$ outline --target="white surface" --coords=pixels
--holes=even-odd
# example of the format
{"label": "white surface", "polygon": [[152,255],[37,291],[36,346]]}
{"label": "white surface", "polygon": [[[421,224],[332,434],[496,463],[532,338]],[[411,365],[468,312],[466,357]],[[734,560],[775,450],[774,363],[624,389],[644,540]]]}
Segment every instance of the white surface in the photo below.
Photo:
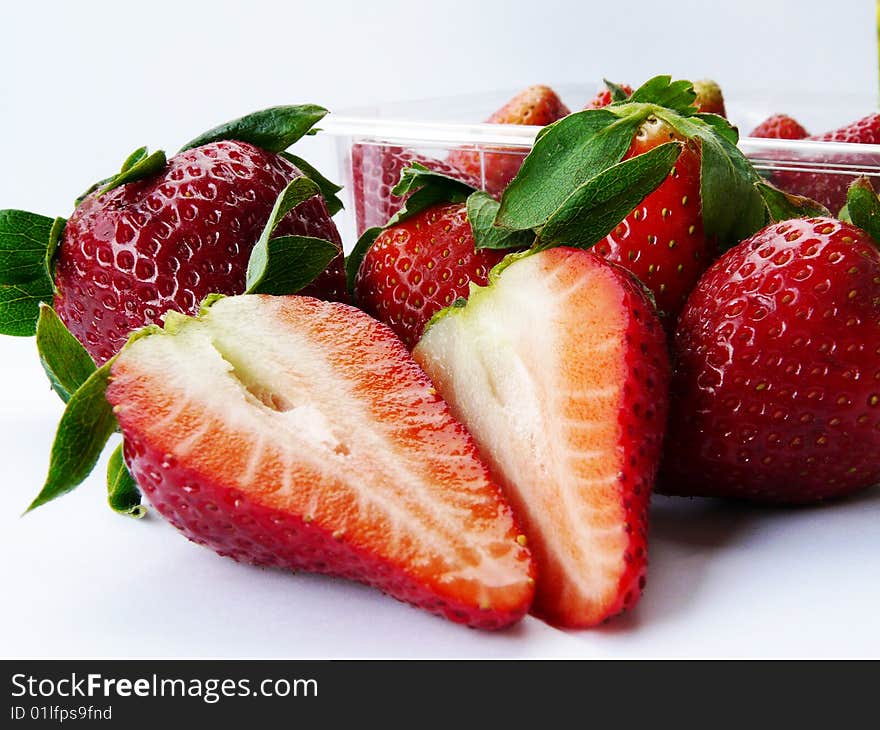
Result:
{"label": "white surface", "polygon": [[45,383],[30,340],[3,341],[5,379],[0,384],[0,462],[4,465],[0,504],[0,652],[1,656],[204,657],[408,657],[880,656],[880,628],[875,609],[880,599],[880,488],[844,503],[814,509],[760,510],[707,501],[654,498],[647,593],[635,612],[594,631],[560,632],[530,618],[508,633],[488,634],[462,628],[399,603],[372,590],[338,580],[242,566],[186,541],[154,515],[138,522],[115,515],[105,505],[101,469],[73,493],[22,518],[18,516],[42,484],[48,451],[61,404]]}
{"label": "white surface", "polygon": [[[637,612],[598,631],[562,633],[531,619],[509,632],[492,636],[460,628],[360,587],[318,577],[244,568],[183,540],[155,517],[138,523],[113,515],[105,506],[100,470],[76,492],[20,520],[19,514],[40,486],[60,404],[45,383],[31,341],[0,338],[0,464],[0,656],[173,656],[330,657],[351,656],[880,656],[880,626],[875,611],[880,595],[880,492],[821,509],[760,511],[710,503],[657,499],[654,506],[650,580]],[[600,77],[641,80],[655,73],[716,77],[731,95],[737,88],[842,92],[863,95],[867,106],[875,104],[877,83],[873,4],[862,0],[837,2],[830,17],[827,2],[748,0],[727,6],[697,2],[645,3],[642,10],[547,0],[537,13],[534,2],[446,2],[443,10],[417,2],[252,2],[242,11],[240,3],[27,3],[7,12],[0,61],[4,74],[0,89],[0,205],[65,215],[79,190],[113,170],[132,149],[144,143],[170,150],[215,123],[270,104],[316,101],[334,109],[380,100],[445,95],[552,80],[576,82]],[[311,139],[319,160],[330,152]]]}

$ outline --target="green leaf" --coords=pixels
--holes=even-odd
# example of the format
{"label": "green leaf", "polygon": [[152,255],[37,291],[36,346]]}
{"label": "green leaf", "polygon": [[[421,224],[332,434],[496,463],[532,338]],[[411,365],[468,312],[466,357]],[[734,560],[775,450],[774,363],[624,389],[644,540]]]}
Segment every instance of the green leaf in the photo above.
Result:
{"label": "green leaf", "polygon": [[61,217],[56,217],[53,222],[51,227],[44,260],[44,266],[47,275],[54,285],[55,265],[55,256],[59,245],[63,236],[67,220]]}
{"label": "green leaf", "polygon": [[0,210],[0,285],[11,285],[28,283],[45,275],[44,264],[53,224],[53,220],[48,217],[19,210]]}
{"label": "green leaf", "polygon": [[0,334],[16,336],[33,336],[36,331],[40,302],[51,302],[53,298],[53,289],[51,283],[44,274],[33,280],[18,284],[0,285]]}
{"label": "green leaf", "polygon": [[806,197],[787,193],[764,181],[760,181],[754,183],[763,199],[771,220],[775,222],[797,218],[806,218],[818,216],[831,216],[829,210],[819,203]]}
{"label": "green leaf", "polygon": [[575,191],[547,222],[540,232],[538,246],[542,248],[558,245],[588,248],[604,238],[649,194],[667,178],[682,149],[682,144],[678,142],[669,142],[626,160],[598,174]]}
{"label": "green leaf", "polygon": [[107,474],[108,503],[113,510],[120,514],[138,519],[143,517],[146,513],[146,509],[141,503],[141,494],[123,459],[123,446],[121,443],[112,453],[108,463]]}
{"label": "green leaf", "polygon": [[837,217],[839,221],[846,222],[852,224],[852,219],[849,213],[848,206],[844,205],[840,210]]}
{"label": "green leaf", "polygon": [[318,186],[327,206],[329,213],[331,217],[344,208],[343,204],[337,193],[341,191],[343,187],[334,183],[325,177],[305,160],[295,155],[285,152],[281,152],[280,155],[292,163],[311,180]]}
{"label": "green leaf", "polygon": [[385,224],[385,228],[395,225],[413,216],[434,205],[444,203],[463,203],[476,188],[460,180],[432,170],[416,162],[412,162],[402,170],[400,179],[392,190],[393,195],[406,198],[403,205]]}
{"label": "green leaf", "polygon": [[322,239],[304,236],[287,236],[271,239],[275,229],[288,213],[300,204],[320,193],[318,185],[307,177],[299,177],[291,181],[279,195],[261,235],[250,255],[246,278],[246,293],[290,294],[300,290],[320,274],[339,252],[338,247],[333,242]]}
{"label": "green leaf", "polygon": [[658,108],[655,114],[682,135],[699,143],[701,154],[700,184],[701,188],[701,206],[704,230],[708,236],[717,238],[723,251],[732,247],[765,225],[767,217],[767,211],[756,183],[764,181],[736,145],[737,131],[718,115],[697,115],[685,117],[668,110]]}
{"label": "green leaf", "polygon": [[353,249],[345,261],[346,281],[349,294],[354,298],[354,292],[356,277],[363,259],[368,251],[372,247],[377,237],[385,230],[381,227],[373,227],[366,230],[357,241]]}
{"label": "green leaf", "polygon": [[537,140],[516,177],[504,191],[495,224],[502,227],[517,230],[531,229],[543,225],[548,219],[579,186],[618,162],[627,151],[638,127],[651,112],[647,107],[629,107],[629,112],[622,117],[610,109],[586,110],[572,114],[551,125]]}
{"label": "green leaf", "polygon": [[865,176],[860,176],[850,186],[847,193],[847,202],[846,207],[852,224],[862,229],[872,237],[876,243],[880,243],[880,202],[869,178]]}
{"label": "green leaf", "polygon": [[98,460],[106,442],[116,427],[116,420],[105,394],[114,358],[93,373],[71,397],[59,423],[51,452],[49,471],[41,491],[26,510],[28,512],[74,489],[90,474]]}
{"label": "green leaf", "polygon": [[84,200],[96,190],[112,181],[115,176],[111,176],[98,181],[93,184],[87,189],[77,196],[74,202],[74,208],[79,207]]}
{"label": "green leaf", "polygon": [[629,100],[633,103],[649,103],[670,109],[686,116],[697,113],[696,100],[696,93],[691,82],[686,80],[672,81],[671,76],[665,75],[660,75],[649,80],[633,92]]}
{"label": "green leaf", "polygon": [[699,120],[711,128],[714,132],[727,140],[730,144],[734,145],[738,144],[739,138],[739,134],[737,128],[732,125],[726,118],[713,114],[699,113],[692,118]]}
{"label": "green leaf", "polygon": [[309,133],[313,126],[329,112],[324,107],[308,104],[271,107],[245,116],[211,129],[183,146],[180,152],[212,142],[229,139],[250,143],[271,152],[281,152],[289,147],[303,136]]}
{"label": "green leaf", "polygon": [[121,174],[126,172],[147,158],[149,153],[148,152],[148,147],[144,146],[139,148],[129,155],[123,163],[121,167]]}
{"label": "green leaf", "polygon": [[471,194],[467,200],[467,214],[473,233],[475,245],[475,249],[495,249],[526,248],[533,244],[536,236],[532,230],[518,231],[496,227],[494,223],[500,204],[490,195],[483,191],[478,191]]}
{"label": "green leaf", "polygon": [[630,95],[619,85],[610,81],[607,79],[603,79],[605,85],[611,94],[612,103],[616,102],[620,102],[628,100]]}
{"label": "green leaf", "polygon": [[450,195],[449,202],[460,202],[477,189],[471,185],[456,178],[431,170],[418,162],[412,162],[401,171],[401,175],[391,192],[394,196],[404,197],[427,187],[434,187],[448,191]]}
{"label": "green leaf", "polygon": [[282,295],[295,293],[313,281],[339,253],[338,247],[333,243],[324,239],[304,236],[282,236],[270,240],[267,245],[267,259],[269,263],[260,276],[252,278],[249,268],[247,293]]}
{"label": "green leaf", "polygon": [[98,188],[101,195],[122,185],[153,176],[163,171],[167,163],[164,151],[161,150],[146,156],[146,148],[141,148],[126,159],[119,173],[108,180]]}
{"label": "green leaf", "polygon": [[766,210],[763,199],[755,184],[763,181],[752,166],[735,145],[731,144],[727,138],[709,133],[701,133],[699,137],[701,144],[701,201],[704,230],[707,236],[716,237],[725,251],[751,235],[766,224]]}
{"label": "green leaf", "polygon": [[39,317],[36,330],[36,342],[41,363],[54,389],[64,402],[68,402],[71,396],[96,370],[96,366],[83,346],[69,331],[52,308],[44,303],[39,306]]}

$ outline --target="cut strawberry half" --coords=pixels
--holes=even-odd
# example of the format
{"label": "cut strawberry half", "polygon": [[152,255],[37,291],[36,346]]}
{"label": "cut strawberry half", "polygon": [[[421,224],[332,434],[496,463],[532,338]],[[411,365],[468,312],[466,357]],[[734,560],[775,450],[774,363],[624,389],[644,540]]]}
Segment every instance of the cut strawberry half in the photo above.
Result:
{"label": "cut strawberry half", "polygon": [[400,341],[384,326],[350,306],[302,297],[241,296],[221,299],[195,319],[169,313],[165,328],[131,342],[114,361],[107,393],[124,436],[126,461],[136,481],[154,507],[188,537],[238,561],[332,574],[370,584],[392,595],[457,622],[493,630],[513,623],[527,611],[533,592],[532,564],[508,505],[482,463],[465,428],[455,420]]}
{"label": "cut strawberry half", "polygon": [[456,414],[468,427],[523,524],[539,570],[534,612],[554,624],[573,627],[594,625],[635,604],[645,581],[647,506],[659,460],[667,407],[668,365],[663,330],[645,294],[626,272],[585,250],[557,248],[530,255],[514,255],[493,270],[488,288],[474,288],[467,303],[448,309],[430,325],[413,353]]}

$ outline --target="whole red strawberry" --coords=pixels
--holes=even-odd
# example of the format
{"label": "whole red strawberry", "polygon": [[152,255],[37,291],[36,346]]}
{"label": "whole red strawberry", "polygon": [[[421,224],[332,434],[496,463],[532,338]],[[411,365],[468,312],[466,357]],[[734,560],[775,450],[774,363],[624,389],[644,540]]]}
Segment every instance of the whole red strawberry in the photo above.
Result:
{"label": "whole red strawberry", "polygon": [[[843,154],[836,156],[826,154],[816,161],[828,165],[828,171],[797,171],[781,170],[773,174],[773,181],[781,188],[789,192],[808,197],[821,203],[833,212],[839,211],[845,202],[847,189],[854,179],[853,175],[841,174],[835,171],[836,165],[851,164],[851,159]],[[873,113],[848,125],[821,135],[809,136],[808,140],[857,144],[880,144],[880,113]],[[863,155],[860,164],[864,165],[877,164],[876,156]]]}
{"label": "whole red strawberry", "polygon": [[758,138],[781,139],[799,140],[809,137],[808,133],[804,127],[792,117],[782,114],[778,114],[769,117],[751,131],[750,136]]}
{"label": "whole red strawberry", "polygon": [[[295,165],[282,157],[243,142],[219,140],[172,156],[161,173],[105,192],[95,191],[85,198],[68,221],[56,255],[54,307],[65,324],[99,364],[109,359],[125,342],[131,331],[157,321],[169,309],[192,313],[209,293],[231,294],[244,292],[247,262],[278,195],[291,180],[302,175]],[[317,196],[297,206],[279,226],[276,233],[326,238],[339,245],[340,255],[328,271],[312,284],[311,293],[328,298],[345,297],[340,239],[322,198]]]}
{"label": "whole red strawberry", "polygon": [[508,252],[483,249],[475,250],[474,239],[465,204],[436,204],[381,232],[362,260],[355,281],[355,299],[363,309],[388,325],[411,348],[415,345],[432,316],[458,299],[468,295],[470,283],[485,285],[488,280],[488,272]]}
{"label": "whole red strawberry", "polygon": [[[504,124],[546,126],[569,114],[569,110],[554,91],[550,87],[542,85],[535,85],[524,89],[486,119],[487,124]],[[485,190],[495,196],[499,195],[516,175],[527,153],[514,149],[498,149],[481,153],[468,150],[454,150],[449,157],[450,164],[478,180],[485,179]]]}
{"label": "whole red strawberry", "polygon": [[[629,270],[652,291],[662,318],[667,327],[672,327],[684,302],[715,254],[715,244],[704,232],[701,205],[701,153],[697,144],[690,142],[685,145],[668,178],[651,193],[602,241],[595,245],[596,252]],[[681,138],[666,124],[655,118],[651,118],[642,125],[624,159],[644,153],[663,143]]]}
{"label": "whole red strawberry", "polygon": [[721,257],[702,278],[682,313],[674,341],[678,362],[673,382],[672,411],[664,464],[663,491],[676,494],[736,497],[767,502],[802,503],[840,496],[880,482],[880,259],[876,242],[860,228],[826,217],[790,220],[768,226]]}
{"label": "whole red strawberry", "polygon": [[397,184],[404,169],[413,163],[417,163],[433,171],[459,179],[470,185],[479,188],[479,176],[475,177],[458,169],[445,161],[431,158],[401,147],[361,143],[353,146],[351,152],[352,181],[358,237],[368,229],[377,226],[384,226],[388,221],[403,205],[404,197],[393,195],[392,188]]}
{"label": "whole red strawberry", "polygon": [[[335,194],[339,189],[304,160],[285,151],[328,113],[323,107],[308,104],[271,107],[221,125],[197,137],[169,160],[161,150],[149,155],[144,146],[127,157],[119,173],[96,184],[78,198],[70,221],[17,210],[0,210],[0,239],[27,242],[26,246],[8,246],[0,255],[0,333],[18,336],[36,335],[44,366],[43,347],[50,347],[60,337],[83,343],[76,358],[104,363],[119,350],[132,330],[159,321],[167,310],[195,311],[207,294],[244,292],[282,294],[298,291],[328,298],[347,298],[343,259],[339,236],[330,216],[342,206]],[[45,317],[41,305],[53,303],[58,317]],[[49,327],[41,336],[39,322]],[[61,396],[73,392],[59,386]]]}

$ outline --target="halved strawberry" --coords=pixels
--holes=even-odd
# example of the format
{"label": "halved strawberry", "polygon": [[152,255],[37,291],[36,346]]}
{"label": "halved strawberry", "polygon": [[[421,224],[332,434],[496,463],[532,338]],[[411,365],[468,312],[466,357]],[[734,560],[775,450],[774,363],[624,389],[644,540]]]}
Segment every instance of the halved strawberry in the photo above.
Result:
{"label": "halved strawberry", "polygon": [[[535,85],[524,89],[486,119],[486,123],[545,126],[554,122],[571,113],[567,107],[550,87],[542,85]],[[527,153],[514,149],[502,149],[480,152],[459,149],[451,152],[449,156],[449,163],[477,180],[485,179],[485,190],[493,195],[499,195],[516,175]]]}
{"label": "halved strawberry", "polygon": [[192,540],[239,561],[326,573],[361,581],[454,621],[489,629],[504,627],[524,615],[533,594],[532,564],[510,510],[480,459],[466,430],[457,421],[391,330],[350,306],[303,297],[251,296],[222,298],[196,318],[169,313],[164,329],[132,341],[115,360],[106,394],[124,436],[126,461],[137,483],[157,510]]}
{"label": "halved strawberry", "polygon": [[627,273],[590,252],[568,248],[556,248],[533,254],[513,255],[491,272],[489,287],[473,289],[468,302],[450,308],[430,325],[413,353],[457,416],[468,426],[482,454],[523,523],[539,570],[534,612],[559,626],[591,626],[635,604],[645,583],[647,507],[658,463],[666,418],[668,366],[663,330],[642,290]]}

